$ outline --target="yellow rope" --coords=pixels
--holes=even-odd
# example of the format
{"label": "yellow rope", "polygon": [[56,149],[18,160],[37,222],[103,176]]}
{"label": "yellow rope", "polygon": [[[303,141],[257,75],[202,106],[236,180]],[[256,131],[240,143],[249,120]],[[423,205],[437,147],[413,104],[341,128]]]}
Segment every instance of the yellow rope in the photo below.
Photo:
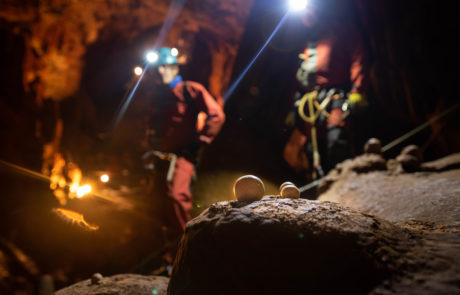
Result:
{"label": "yellow rope", "polygon": [[[317,99],[318,95],[318,91],[317,90],[307,93],[302,97],[298,107],[298,112],[301,118],[312,125],[311,130],[311,138],[313,149],[313,166],[316,168],[320,167],[320,156],[318,148],[317,136],[315,123],[317,119],[321,113],[325,115],[328,119],[331,116],[325,109],[329,103],[332,97],[329,96],[320,104]],[[308,109],[310,116],[306,115],[304,110],[307,103],[308,103]],[[316,106],[316,112],[314,111]]]}
{"label": "yellow rope", "polygon": [[312,111],[311,114],[310,112],[311,117],[307,116],[304,111],[305,104],[309,101],[315,100],[317,97],[318,92],[317,91],[313,91],[313,92],[306,93],[302,98],[299,104],[298,111],[299,114],[301,118],[305,121],[313,124],[316,119]]}

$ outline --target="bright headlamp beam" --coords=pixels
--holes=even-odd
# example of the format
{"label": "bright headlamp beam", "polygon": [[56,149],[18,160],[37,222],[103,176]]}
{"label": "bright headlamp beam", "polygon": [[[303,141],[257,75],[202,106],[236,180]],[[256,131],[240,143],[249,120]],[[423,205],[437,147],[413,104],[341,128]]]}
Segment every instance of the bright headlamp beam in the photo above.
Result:
{"label": "bright headlamp beam", "polygon": [[154,51],[150,51],[146,53],[146,58],[148,62],[153,63],[157,61],[159,57],[158,53]]}
{"label": "bright headlamp beam", "polygon": [[289,0],[289,6],[291,11],[300,11],[306,8],[308,3],[308,0]]}
{"label": "bright headlamp beam", "polygon": [[111,131],[112,132],[114,131],[121,119],[124,115],[136,91],[143,77],[147,71],[149,66],[149,62],[144,66],[144,70],[139,77],[132,89],[129,90],[125,95],[120,105],[115,118],[112,124]]}
{"label": "bright headlamp beam", "polygon": [[250,62],[238,77],[230,86],[226,92],[223,96],[224,102],[226,102],[232,94],[239,84],[243,78],[255,62],[259,56],[267,46],[287,19],[289,13],[286,13],[277,25],[271,34],[267,39],[256,55],[253,58]]}

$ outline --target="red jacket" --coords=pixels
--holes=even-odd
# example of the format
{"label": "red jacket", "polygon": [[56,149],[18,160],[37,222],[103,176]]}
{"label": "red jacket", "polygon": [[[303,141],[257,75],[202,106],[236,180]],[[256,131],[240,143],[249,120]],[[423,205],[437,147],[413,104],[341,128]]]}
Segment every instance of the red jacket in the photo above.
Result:
{"label": "red jacket", "polygon": [[[166,95],[162,97],[158,105],[155,106],[157,118],[153,118],[156,123],[155,129],[156,133],[155,136],[158,143],[158,147],[161,151],[179,153],[183,150],[202,142],[209,143],[213,140],[220,130],[225,120],[225,115],[222,108],[203,86],[197,82],[187,81],[186,88],[191,97],[189,102],[184,93],[184,82],[181,81],[166,91]],[[197,117],[199,112],[204,112],[207,116],[204,126],[199,132],[197,129]]]}

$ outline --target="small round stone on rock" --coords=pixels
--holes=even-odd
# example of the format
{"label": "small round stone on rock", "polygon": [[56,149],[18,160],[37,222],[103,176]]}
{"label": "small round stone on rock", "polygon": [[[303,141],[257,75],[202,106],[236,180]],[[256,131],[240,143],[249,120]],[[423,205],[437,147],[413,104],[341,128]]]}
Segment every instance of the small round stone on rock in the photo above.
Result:
{"label": "small round stone on rock", "polygon": [[98,273],[94,273],[91,278],[91,284],[100,284],[103,278],[102,274]]}
{"label": "small round stone on rock", "polygon": [[281,198],[289,198],[296,199],[300,198],[300,190],[294,185],[285,185],[281,190],[280,194]]}
{"label": "small round stone on rock", "polygon": [[405,147],[404,147],[401,152],[400,155],[410,155],[415,157],[420,161],[422,160],[422,156],[420,150],[420,148],[416,145],[409,145]]}
{"label": "small round stone on rock", "polygon": [[420,161],[416,156],[409,154],[400,154],[396,159],[402,166],[403,169],[408,172],[414,172],[420,169]]}
{"label": "small round stone on rock", "polygon": [[375,138],[369,138],[364,147],[364,153],[371,154],[378,154],[380,155],[382,153],[381,148],[381,142],[379,139]]}
{"label": "small round stone on rock", "polygon": [[261,179],[253,175],[246,175],[237,179],[234,185],[234,194],[238,201],[253,201],[260,200],[264,194],[265,190],[264,184]]}
{"label": "small round stone on rock", "polygon": [[279,189],[280,191],[281,193],[281,191],[285,186],[290,185],[295,185],[291,182],[285,182],[281,184]]}

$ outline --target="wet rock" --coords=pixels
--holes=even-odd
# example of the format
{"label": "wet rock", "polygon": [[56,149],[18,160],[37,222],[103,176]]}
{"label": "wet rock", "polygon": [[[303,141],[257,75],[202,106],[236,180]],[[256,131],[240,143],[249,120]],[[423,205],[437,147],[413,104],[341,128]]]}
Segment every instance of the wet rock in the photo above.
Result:
{"label": "wet rock", "polygon": [[96,284],[92,283],[94,275],[91,279],[85,280],[60,290],[55,293],[57,295],[121,295],[127,294],[134,295],[165,295],[169,281],[169,279],[165,277],[155,276],[146,276],[134,274],[120,274],[108,277],[105,277]]}
{"label": "wet rock", "polygon": [[381,155],[382,153],[381,146],[381,142],[379,139],[375,138],[370,138],[366,143],[364,147],[364,153],[371,154],[376,154]]}

